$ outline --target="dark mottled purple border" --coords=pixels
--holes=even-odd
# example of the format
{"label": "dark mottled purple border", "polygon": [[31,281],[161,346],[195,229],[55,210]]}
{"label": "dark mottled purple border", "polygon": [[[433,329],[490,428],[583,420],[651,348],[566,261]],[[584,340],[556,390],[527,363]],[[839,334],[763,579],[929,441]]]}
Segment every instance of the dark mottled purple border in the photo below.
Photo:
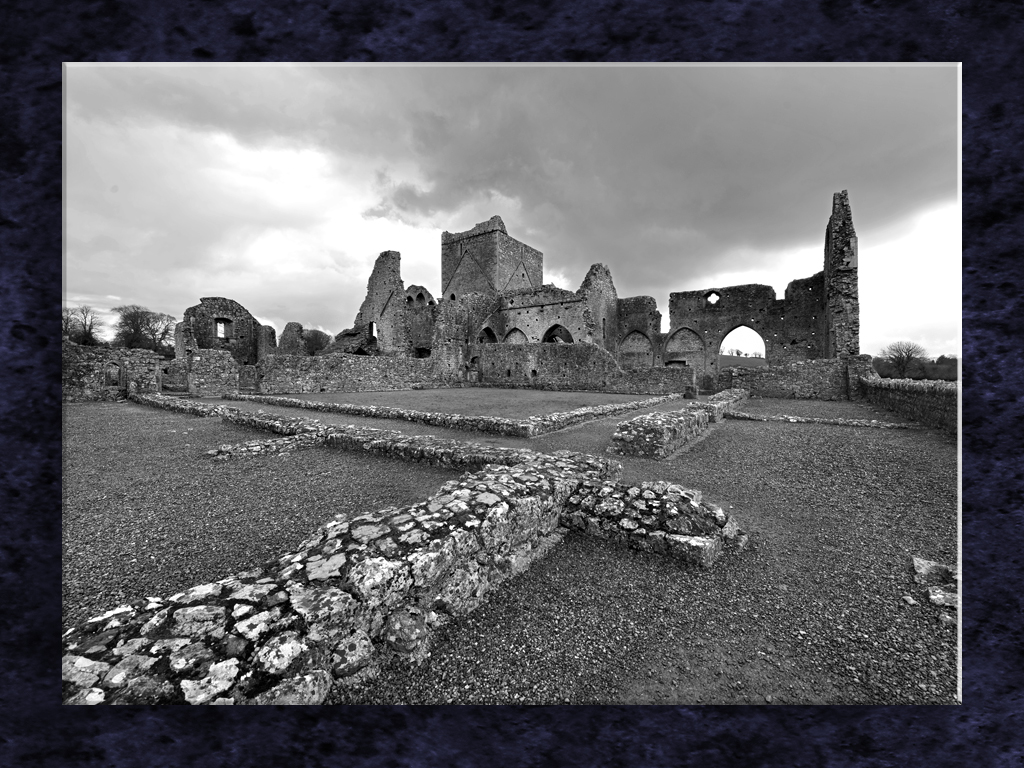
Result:
{"label": "dark mottled purple border", "polygon": [[[1021,6],[956,1],[872,0],[677,2],[455,0],[427,5],[391,0],[283,0],[277,4],[100,0],[89,3],[5,2],[0,29],[0,287],[0,454],[2,466],[0,665],[0,764],[35,766],[276,766],[280,765],[441,766],[671,766],[685,764],[764,766],[1020,765],[1024,755],[1011,714],[1019,711],[1022,676],[1019,530],[1021,521],[1021,356],[1011,343],[1024,329],[1019,287],[1022,202],[1020,84],[1024,57],[1013,55],[1013,41],[1024,39]],[[57,357],[58,254],[60,250],[61,60],[81,61],[256,60],[591,60],[963,61],[965,402],[964,415],[964,707],[792,707],[424,708],[250,709],[60,708],[59,703],[59,451]]]}

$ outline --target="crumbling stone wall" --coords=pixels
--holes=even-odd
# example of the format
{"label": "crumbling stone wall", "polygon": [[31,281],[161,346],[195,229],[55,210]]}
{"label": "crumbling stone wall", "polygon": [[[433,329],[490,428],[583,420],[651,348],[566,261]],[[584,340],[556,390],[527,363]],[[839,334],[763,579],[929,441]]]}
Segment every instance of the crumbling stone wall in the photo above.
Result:
{"label": "crumbling stone wall", "polygon": [[859,381],[859,387],[867,401],[925,425],[935,427],[953,435],[958,432],[958,403],[959,387],[957,382],[935,381],[921,381],[906,379],[887,379],[862,377]]}
{"label": "crumbling stone wall", "polygon": [[160,392],[163,361],[162,355],[148,350],[94,347],[83,346],[67,340],[62,340],[62,401],[69,402],[112,400],[121,398],[131,389],[141,392]]}
{"label": "crumbling stone wall", "polygon": [[257,366],[260,393],[268,394],[279,393],[385,391],[437,386],[442,380],[434,376],[433,360],[397,357],[375,357],[338,353],[307,357],[272,355]]}
{"label": "crumbling stone wall", "polygon": [[239,376],[240,366],[232,352],[228,350],[205,349],[186,358],[187,364],[188,390],[193,395],[206,397],[219,395],[228,392],[237,392],[239,388]]}
{"label": "crumbling stone wall", "polygon": [[[581,298],[577,293],[558,288],[552,285],[546,285],[539,289],[502,295],[499,299],[499,309],[486,319],[481,330],[491,329],[497,342],[505,341],[514,332],[522,333],[528,343],[540,343],[551,328],[561,325],[571,335],[572,343],[593,342],[595,325],[587,298]],[[473,338],[482,341],[479,331]],[[524,343],[518,339],[512,343]]]}
{"label": "crumbling stone wall", "polygon": [[[439,462],[454,451],[453,463],[486,461],[487,467],[446,484],[426,501],[401,509],[391,508],[349,519],[339,516],[319,528],[299,548],[259,567],[164,598],[147,598],[94,617],[63,635],[62,698],[66,704],[323,704],[333,685],[367,679],[371,666],[393,656],[423,661],[428,655],[431,632],[447,619],[473,611],[499,583],[521,572],[556,545],[569,525],[707,568],[721,552],[724,541],[742,540],[737,524],[719,508],[703,503],[699,493],[664,483],[630,487],[612,482],[619,468],[614,462],[565,451],[547,455],[524,450],[489,448],[376,430],[325,428],[331,432],[377,433],[378,439],[361,436],[349,446],[359,451],[392,448],[403,457]],[[305,427],[290,423],[285,431],[295,435]]]}
{"label": "crumbling stone wall", "polygon": [[177,392],[184,393],[188,392],[188,362],[187,358],[176,358],[173,360],[163,361],[161,380],[161,391],[166,392]]}
{"label": "crumbling stone wall", "polygon": [[386,355],[411,356],[411,341],[406,306],[405,291],[400,271],[400,253],[396,251],[384,251],[378,256],[367,285],[367,293],[355,320],[355,328],[369,327],[373,323],[373,332],[368,334],[376,339],[376,345],[381,353]]}
{"label": "crumbling stone wall", "polygon": [[590,344],[495,344],[471,345],[467,354],[470,359],[470,369],[479,373],[474,381],[483,386],[567,390],[656,395],[675,393],[697,394],[692,370],[661,368],[623,371],[610,354],[598,346]]}
{"label": "crumbling stone wall", "polygon": [[824,278],[826,285],[826,299],[824,356],[859,355],[859,300],[857,276],[858,260],[858,241],[853,224],[847,189],[834,194],[831,214],[825,233],[825,259]]}
{"label": "crumbling stone wall", "polygon": [[618,344],[618,331],[619,301],[610,270],[603,264],[594,264],[589,270],[576,294],[585,301],[588,307],[593,326],[591,342],[614,354]]}
{"label": "crumbling stone wall", "polygon": [[[662,316],[653,297],[645,296],[617,299],[617,325],[615,329],[615,350],[618,354],[618,359],[624,368],[631,368],[640,365],[644,367],[660,367],[663,363],[663,340],[661,332]],[[647,349],[648,343],[650,347],[649,353]]]}
{"label": "crumbling stone wall", "polygon": [[543,253],[509,236],[500,217],[494,216],[486,222],[479,223],[468,231],[454,233],[442,232],[442,299],[447,301],[467,293],[495,294],[539,288],[543,282]]}
{"label": "crumbling stone wall", "polygon": [[617,455],[635,455],[662,460],[704,435],[711,424],[719,422],[734,405],[750,395],[745,390],[730,389],[713,396],[708,402],[690,403],[675,411],[660,411],[641,415],[619,424],[612,438],[612,445],[607,449],[609,453]]}
{"label": "crumbling stone wall", "polygon": [[240,365],[253,365],[276,346],[276,331],[269,326],[262,326],[240,303],[221,297],[206,297],[200,299],[200,304],[186,309],[182,322],[175,326],[175,356],[183,359],[195,352],[203,350],[228,351]]}
{"label": "crumbling stone wall", "polygon": [[295,322],[289,322],[285,326],[276,350],[276,354],[283,355],[304,356],[308,356],[308,352],[304,341],[302,335],[304,329],[301,323]]}
{"label": "crumbling stone wall", "polygon": [[430,356],[437,311],[437,303],[428,289],[418,285],[411,285],[405,290],[410,342],[415,357],[425,357]]}
{"label": "crumbling stone wall", "polygon": [[870,365],[870,355],[829,359],[811,360],[785,363],[773,366],[757,368],[736,367],[725,370],[719,378],[719,385],[747,389],[756,397],[834,400],[859,399],[860,393],[855,385],[851,389],[849,367],[853,364],[859,372],[865,364]]}

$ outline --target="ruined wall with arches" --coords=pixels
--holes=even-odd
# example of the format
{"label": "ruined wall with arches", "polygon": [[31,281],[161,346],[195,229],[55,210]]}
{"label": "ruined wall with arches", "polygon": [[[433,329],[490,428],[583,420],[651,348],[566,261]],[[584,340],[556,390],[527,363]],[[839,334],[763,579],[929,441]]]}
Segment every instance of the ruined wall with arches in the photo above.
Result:
{"label": "ruined wall with arches", "polygon": [[62,401],[71,402],[114,400],[123,398],[130,388],[138,392],[159,392],[161,387],[162,366],[167,363],[162,356],[149,350],[94,347],[83,346],[65,339],[62,342]]}
{"label": "ruined wall with arches", "polygon": [[261,325],[249,311],[236,301],[221,297],[206,297],[200,299],[200,303],[185,310],[182,321],[175,326],[175,357],[182,358],[201,350],[227,351],[240,365],[253,365],[268,354],[276,352],[276,332],[273,327]]}

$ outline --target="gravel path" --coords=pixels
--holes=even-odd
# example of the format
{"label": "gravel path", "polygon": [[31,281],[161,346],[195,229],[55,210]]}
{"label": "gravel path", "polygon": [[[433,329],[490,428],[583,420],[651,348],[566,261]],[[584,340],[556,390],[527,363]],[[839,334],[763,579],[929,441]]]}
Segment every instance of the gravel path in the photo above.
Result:
{"label": "gravel path", "polygon": [[64,405],[63,442],[63,568],[62,601],[64,629],[125,602],[149,596],[163,596],[255,566],[297,546],[316,527],[340,512],[358,513],[417,502],[446,481],[459,475],[458,471],[339,451],[307,450],[283,455],[214,463],[204,452],[218,445],[267,436],[213,419],[192,417],[132,404],[85,403]]}

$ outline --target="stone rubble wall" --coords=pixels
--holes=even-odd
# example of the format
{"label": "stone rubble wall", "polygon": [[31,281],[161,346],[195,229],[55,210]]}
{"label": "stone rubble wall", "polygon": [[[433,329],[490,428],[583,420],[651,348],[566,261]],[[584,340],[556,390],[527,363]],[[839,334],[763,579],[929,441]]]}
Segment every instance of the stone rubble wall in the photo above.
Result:
{"label": "stone rubble wall", "polygon": [[219,405],[215,406],[178,397],[171,397],[158,394],[129,394],[128,399],[135,403],[195,416],[206,417],[220,416],[228,407]]}
{"label": "stone rubble wall", "polygon": [[[161,378],[161,366],[164,362],[162,356],[149,350],[82,346],[66,340],[62,342],[62,401],[69,402],[116,400],[124,396],[124,391],[154,392],[159,391]],[[107,384],[106,371],[110,363],[116,364],[124,373],[117,378],[125,384]]]}
{"label": "stone rubble wall", "polygon": [[186,393],[188,390],[188,370],[189,364],[187,358],[176,358],[172,360],[165,361],[162,369],[161,386],[161,391],[168,392],[168,391]]}
{"label": "stone rubble wall", "polygon": [[881,406],[897,414],[954,435],[958,433],[958,406],[959,386],[957,382],[870,378],[864,377],[859,382],[861,391],[868,402]]}
{"label": "stone rubble wall", "polygon": [[638,410],[683,397],[680,393],[637,401],[579,408],[569,411],[531,417],[520,420],[495,417],[470,416],[455,414],[427,412],[390,407],[308,401],[299,399],[261,395],[244,395],[224,394],[225,399],[238,401],[257,402],[270,405],[375,418],[401,420],[438,426],[453,429],[529,438],[545,434],[588,421],[634,410]]}
{"label": "stone rubble wall", "polygon": [[202,349],[187,357],[189,388],[189,392],[195,396],[206,397],[219,395],[225,392],[238,392],[239,372],[239,364],[235,359],[231,350]]}
{"label": "stone rubble wall", "polygon": [[[436,386],[440,383],[434,374],[432,360],[402,357],[370,356],[337,353],[306,357],[287,355],[270,355],[259,364],[259,391],[264,394],[322,392],[392,391]],[[237,388],[225,391],[237,392]]]}
{"label": "stone rubble wall", "polygon": [[662,460],[703,435],[708,429],[710,423],[721,421],[725,413],[749,394],[745,390],[730,389],[714,396],[706,402],[690,403],[680,410],[649,413],[619,424],[612,438],[612,446],[607,449],[609,453],[617,455],[635,455]]}
{"label": "stone rubble wall", "polygon": [[579,492],[569,497],[562,515],[562,522],[567,528],[614,540],[636,549],[671,556],[688,564],[708,568],[713,564],[726,544],[746,545],[746,537],[734,519],[717,506],[704,503],[700,491],[686,489],[663,481],[642,483],[632,487],[612,481],[584,480]]}
{"label": "stone rubble wall", "polygon": [[728,418],[740,420],[765,421],[774,421],[796,423],[812,423],[884,429],[920,429],[918,424],[884,422],[876,420],[804,417],[784,415],[771,415],[753,414],[735,411],[731,411],[726,414]]}
{"label": "stone rubble wall", "polygon": [[526,388],[563,391],[597,391],[609,393],[662,395],[676,393],[695,396],[697,392],[693,369],[687,368],[651,368],[623,371],[610,353],[595,344],[571,344],[529,343],[525,344],[473,344],[466,354],[472,365],[474,360],[479,377],[475,385],[496,388]]}
{"label": "stone rubble wall", "polygon": [[[613,482],[621,468],[615,461],[564,451],[548,455],[522,449],[496,448],[376,429],[326,427],[314,421],[245,413],[223,406],[205,407],[211,415],[281,433],[320,439],[332,445],[460,466],[477,466],[477,470],[447,483],[427,500],[401,509],[390,508],[349,519],[339,516],[315,531],[298,549],[256,568],[164,598],[148,598],[112,610],[64,633],[62,665],[63,701],[67,704],[323,704],[333,685],[366,682],[382,660],[394,656],[421,662],[429,655],[431,633],[450,619],[476,609],[496,586],[547,553],[570,526],[706,567],[722,552],[723,542],[743,540],[735,523],[718,508],[702,503],[699,493],[661,482],[628,487]],[[176,399],[149,395],[136,401],[151,405]]]}
{"label": "stone rubble wall", "polygon": [[722,372],[719,377],[719,383],[748,390],[752,396],[767,398],[787,398],[821,400],[837,400],[858,399],[859,393],[856,386],[851,388],[847,368],[851,365],[859,365],[863,363],[862,357],[870,360],[870,356],[852,356],[840,358],[798,361],[771,365],[760,368],[735,367]]}

